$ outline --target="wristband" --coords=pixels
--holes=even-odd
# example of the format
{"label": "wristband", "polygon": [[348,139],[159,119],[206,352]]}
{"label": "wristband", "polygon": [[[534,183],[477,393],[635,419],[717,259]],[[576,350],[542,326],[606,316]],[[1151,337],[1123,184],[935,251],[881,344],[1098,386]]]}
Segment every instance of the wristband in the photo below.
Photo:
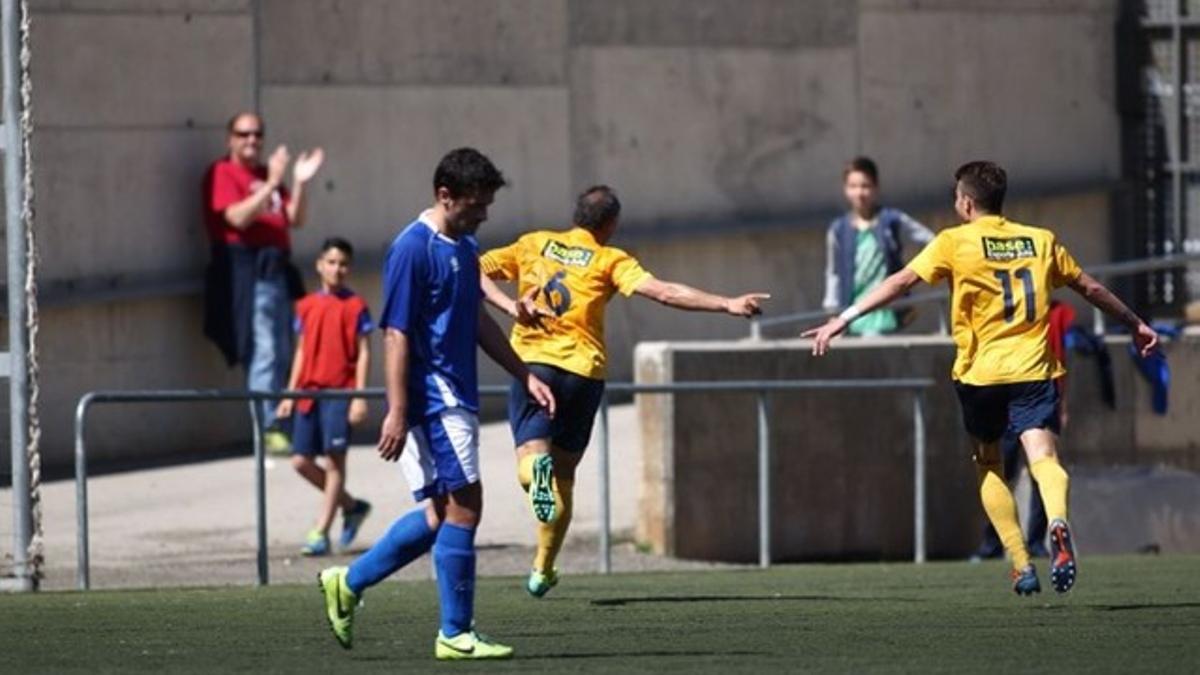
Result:
{"label": "wristband", "polygon": [[861,315],[861,311],[856,305],[852,305],[839,314],[839,318],[849,323],[853,321]]}

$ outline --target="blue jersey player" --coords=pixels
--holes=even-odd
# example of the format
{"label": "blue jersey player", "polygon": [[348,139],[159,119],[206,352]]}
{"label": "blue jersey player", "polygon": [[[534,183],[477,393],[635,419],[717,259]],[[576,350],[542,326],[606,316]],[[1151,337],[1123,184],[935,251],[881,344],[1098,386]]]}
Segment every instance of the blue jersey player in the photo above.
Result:
{"label": "blue jersey player", "polygon": [[349,566],[325,569],[319,576],[331,629],[343,648],[351,648],[353,613],[364,591],[432,548],[440,599],[441,627],[435,642],[435,656],[442,660],[510,658],[513,649],[494,642],[473,630],[475,563],[474,537],[482,506],[478,456],[478,399],[476,344],[522,383],[533,399],[553,413],[554,401],[550,389],[530,372],[510,347],[503,332],[482,308],[477,244],[474,236],[504,178],[487,157],[472,148],[450,151],[438,164],[433,183],[436,202],[394,240],[386,257],[383,284],[384,301],[380,326],[385,332],[385,380],[389,407],[378,442],[379,455],[387,461],[399,460],[415,499],[424,504],[396,520],[384,537]]}

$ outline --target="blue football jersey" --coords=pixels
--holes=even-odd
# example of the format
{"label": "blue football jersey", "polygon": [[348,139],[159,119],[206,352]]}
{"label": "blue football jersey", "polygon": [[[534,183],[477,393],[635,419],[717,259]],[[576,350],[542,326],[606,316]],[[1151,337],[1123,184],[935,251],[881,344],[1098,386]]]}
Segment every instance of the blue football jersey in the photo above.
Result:
{"label": "blue football jersey", "polygon": [[478,412],[478,386],[476,352],[481,295],[477,241],[469,236],[456,240],[438,233],[435,225],[419,217],[401,232],[391,244],[385,260],[383,279],[383,302],[380,327],[399,330],[407,336],[409,348],[407,414],[410,424],[450,408],[461,408]]}

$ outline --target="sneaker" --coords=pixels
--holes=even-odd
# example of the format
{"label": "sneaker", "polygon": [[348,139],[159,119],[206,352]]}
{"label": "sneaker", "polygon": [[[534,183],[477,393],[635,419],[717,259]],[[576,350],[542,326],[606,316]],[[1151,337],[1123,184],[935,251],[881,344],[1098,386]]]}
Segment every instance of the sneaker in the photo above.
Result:
{"label": "sneaker", "polygon": [[343,525],[341,534],[339,540],[339,544],[341,548],[345,549],[349,547],[356,537],[362,523],[370,513],[372,509],[372,505],[368,501],[355,499],[352,510],[343,513]]}
{"label": "sneaker", "polygon": [[544,572],[537,570],[532,571],[527,580],[526,589],[531,596],[538,598],[543,596],[558,583],[557,569],[552,569],[548,572]]}
{"label": "sneaker", "polygon": [[1077,573],[1077,567],[1072,534],[1068,524],[1063,520],[1057,519],[1052,521],[1049,528],[1051,549],[1050,554],[1050,573],[1051,583],[1056,592],[1063,593],[1071,590],[1075,582]]}
{"label": "sneaker", "polygon": [[451,638],[445,636],[440,630],[435,645],[435,655],[438,660],[506,659],[512,658],[513,654],[512,647],[493,642],[490,638],[472,629]]}
{"label": "sneaker", "polygon": [[552,523],[557,517],[555,496],[553,490],[553,460],[549,454],[537,456],[533,464],[532,470],[533,478],[528,493],[529,502],[535,518],[542,523]]}
{"label": "sneaker", "polygon": [[336,640],[344,649],[352,648],[352,628],[354,612],[360,599],[346,586],[347,567],[330,567],[318,573],[318,585],[324,597],[328,623]]}
{"label": "sneaker", "polygon": [[292,450],[292,446],[288,435],[282,431],[277,429],[267,429],[262,435],[263,447],[267,454],[279,456],[285,456],[290,454]]}
{"label": "sneaker", "polygon": [[301,554],[305,556],[324,556],[330,554],[330,544],[328,536],[317,530],[313,530],[308,533],[305,545],[301,547]]}
{"label": "sneaker", "polygon": [[1038,579],[1034,565],[1028,564],[1024,568],[1012,570],[1011,574],[1014,592],[1022,596],[1030,596],[1036,593],[1040,593],[1040,583]]}

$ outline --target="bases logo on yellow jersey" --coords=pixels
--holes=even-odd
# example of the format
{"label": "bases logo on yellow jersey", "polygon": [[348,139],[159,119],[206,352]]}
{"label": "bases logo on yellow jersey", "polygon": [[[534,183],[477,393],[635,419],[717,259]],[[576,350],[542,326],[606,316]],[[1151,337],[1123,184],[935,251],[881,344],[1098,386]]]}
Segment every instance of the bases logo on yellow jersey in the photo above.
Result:
{"label": "bases logo on yellow jersey", "polygon": [[567,266],[588,267],[595,253],[593,250],[584,248],[567,246],[555,240],[548,240],[542,251],[542,256]]}
{"label": "bases logo on yellow jersey", "polygon": [[1008,261],[1027,258],[1035,258],[1037,254],[1035,249],[1034,240],[1030,237],[1013,237],[1007,238],[983,237],[982,240],[985,259],[999,261]]}

